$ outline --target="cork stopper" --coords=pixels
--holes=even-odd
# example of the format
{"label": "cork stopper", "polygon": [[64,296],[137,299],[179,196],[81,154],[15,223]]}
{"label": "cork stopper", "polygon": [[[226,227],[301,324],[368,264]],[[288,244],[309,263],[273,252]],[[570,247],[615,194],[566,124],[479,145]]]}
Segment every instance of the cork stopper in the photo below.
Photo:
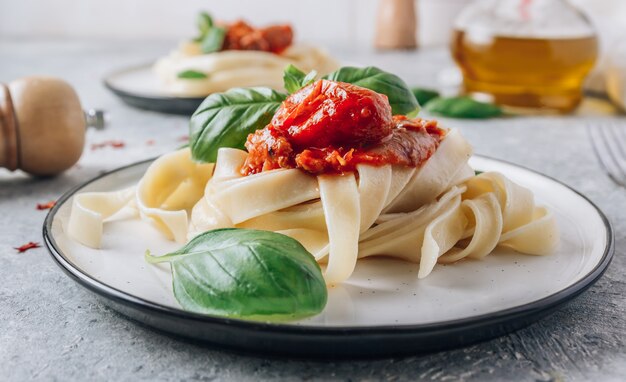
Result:
{"label": "cork stopper", "polygon": [[21,169],[28,173],[39,176],[55,175],[73,166],[79,159],[83,151],[86,125],[85,118],[78,96],[72,87],[62,80],[48,77],[25,77],[12,82],[7,86],[3,84],[0,88],[0,165],[10,170]]}

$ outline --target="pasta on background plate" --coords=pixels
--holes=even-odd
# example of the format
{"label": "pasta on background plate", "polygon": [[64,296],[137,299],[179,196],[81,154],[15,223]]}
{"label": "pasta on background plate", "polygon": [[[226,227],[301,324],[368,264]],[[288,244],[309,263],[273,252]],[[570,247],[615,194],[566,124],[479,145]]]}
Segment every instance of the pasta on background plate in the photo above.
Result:
{"label": "pasta on background plate", "polygon": [[231,23],[215,23],[207,13],[200,13],[198,17],[199,36],[192,40],[182,42],[179,47],[157,61],[152,69],[162,84],[163,89],[172,94],[183,96],[205,96],[212,93],[225,91],[231,88],[238,87],[267,86],[274,89],[283,89],[283,69],[290,63],[308,72],[314,70],[323,76],[338,68],[338,63],[322,48],[300,43],[293,44],[293,31],[290,25],[276,25],[260,28],[256,28],[241,20]]}

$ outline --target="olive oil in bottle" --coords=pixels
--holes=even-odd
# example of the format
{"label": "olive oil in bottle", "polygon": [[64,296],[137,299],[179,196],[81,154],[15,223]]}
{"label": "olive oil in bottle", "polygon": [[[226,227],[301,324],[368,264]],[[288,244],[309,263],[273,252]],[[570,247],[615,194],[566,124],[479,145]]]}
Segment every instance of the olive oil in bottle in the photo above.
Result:
{"label": "olive oil in bottle", "polygon": [[491,99],[495,103],[517,109],[541,109],[565,113],[574,110],[582,99],[582,85],[586,76],[593,67],[598,53],[598,42],[594,32],[587,20],[567,3],[561,0],[486,0],[478,3],[478,7],[464,11],[459,18],[452,43],[452,54],[463,74],[465,92]]}

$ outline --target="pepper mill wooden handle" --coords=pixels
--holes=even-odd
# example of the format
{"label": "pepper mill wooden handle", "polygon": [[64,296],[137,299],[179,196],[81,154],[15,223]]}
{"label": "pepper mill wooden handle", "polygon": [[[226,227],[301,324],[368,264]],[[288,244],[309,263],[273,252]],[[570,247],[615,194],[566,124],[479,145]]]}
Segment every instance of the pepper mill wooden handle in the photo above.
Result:
{"label": "pepper mill wooden handle", "polygon": [[7,85],[0,83],[0,167],[5,167],[12,171],[18,169],[37,176],[46,176],[55,175],[73,166],[81,156],[84,146],[86,123],[82,108],[77,94],[69,84],[59,79],[48,77],[26,77],[14,81]]}

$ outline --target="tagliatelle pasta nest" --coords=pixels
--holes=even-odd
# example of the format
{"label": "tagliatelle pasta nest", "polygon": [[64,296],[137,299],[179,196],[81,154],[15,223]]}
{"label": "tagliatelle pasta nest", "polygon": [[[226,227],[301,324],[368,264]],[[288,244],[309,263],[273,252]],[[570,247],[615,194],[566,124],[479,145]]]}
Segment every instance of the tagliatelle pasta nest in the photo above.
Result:
{"label": "tagliatelle pasta nest", "polygon": [[340,175],[309,175],[297,169],[279,169],[243,177],[239,171],[247,156],[246,151],[224,148],[220,150],[216,164],[200,164],[193,162],[188,148],[162,156],[152,164],[136,188],[108,193],[82,193],[74,197],[68,232],[73,238],[90,247],[100,247],[103,221],[125,206],[134,206],[142,218],[151,223],[170,239],[182,243],[207,230],[227,227],[250,228],[275,231],[296,239],[320,262],[327,264],[324,276],[328,284],[340,283],[349,278],[360,258],[378,255],[390,256],[421,264],[418,277],[426,277],[437,263],[450,263],[466,258],[483,258],[499,245],[532,255],[550,254],[558,244],[558,229],[552,213],[544,207],[536,206],[531,191],[514,183],[501,174],[492,172],[475,175],[467,163],[472,149],[457,130],[448,133],[435,153],[420,169],[388,165],[383,166],[359,165],[356,172]]}
{"label": "tagliatelle pasta nest", "polygon": [[372,256],[388,256],[419,264],[419,279],[431,273],[437,263],[452,263],[466,258],[481,259],[501,245],[532,256],[549,254],[558,246],[559,236],[555,218],[548,209],[536,205],[531,191],[494,172],[476,174],[468,163],[473,149],[458,131],[441,128],[437,122],[414,117],[420,109],[417,100],[401,78],[374,67],[344,67],[316,81],[316,72],[307,73],[289,65],[284,72],[285,87],[291,94],[265,88],[235,88],[207,97],[190,120],[190,147],[164,155],[153,162],[135,187],[111,193],[85,193],[75,195],[67,228],[70,237],[94,249],[101,245],[105,221],[126,208],[182,246],[171,254],[145,255],[147,263],[170,262],[174,296],[185,310],[238,318],[295,319],[322,312],[327,300],[327,287],[349,280],[360,259]]}

